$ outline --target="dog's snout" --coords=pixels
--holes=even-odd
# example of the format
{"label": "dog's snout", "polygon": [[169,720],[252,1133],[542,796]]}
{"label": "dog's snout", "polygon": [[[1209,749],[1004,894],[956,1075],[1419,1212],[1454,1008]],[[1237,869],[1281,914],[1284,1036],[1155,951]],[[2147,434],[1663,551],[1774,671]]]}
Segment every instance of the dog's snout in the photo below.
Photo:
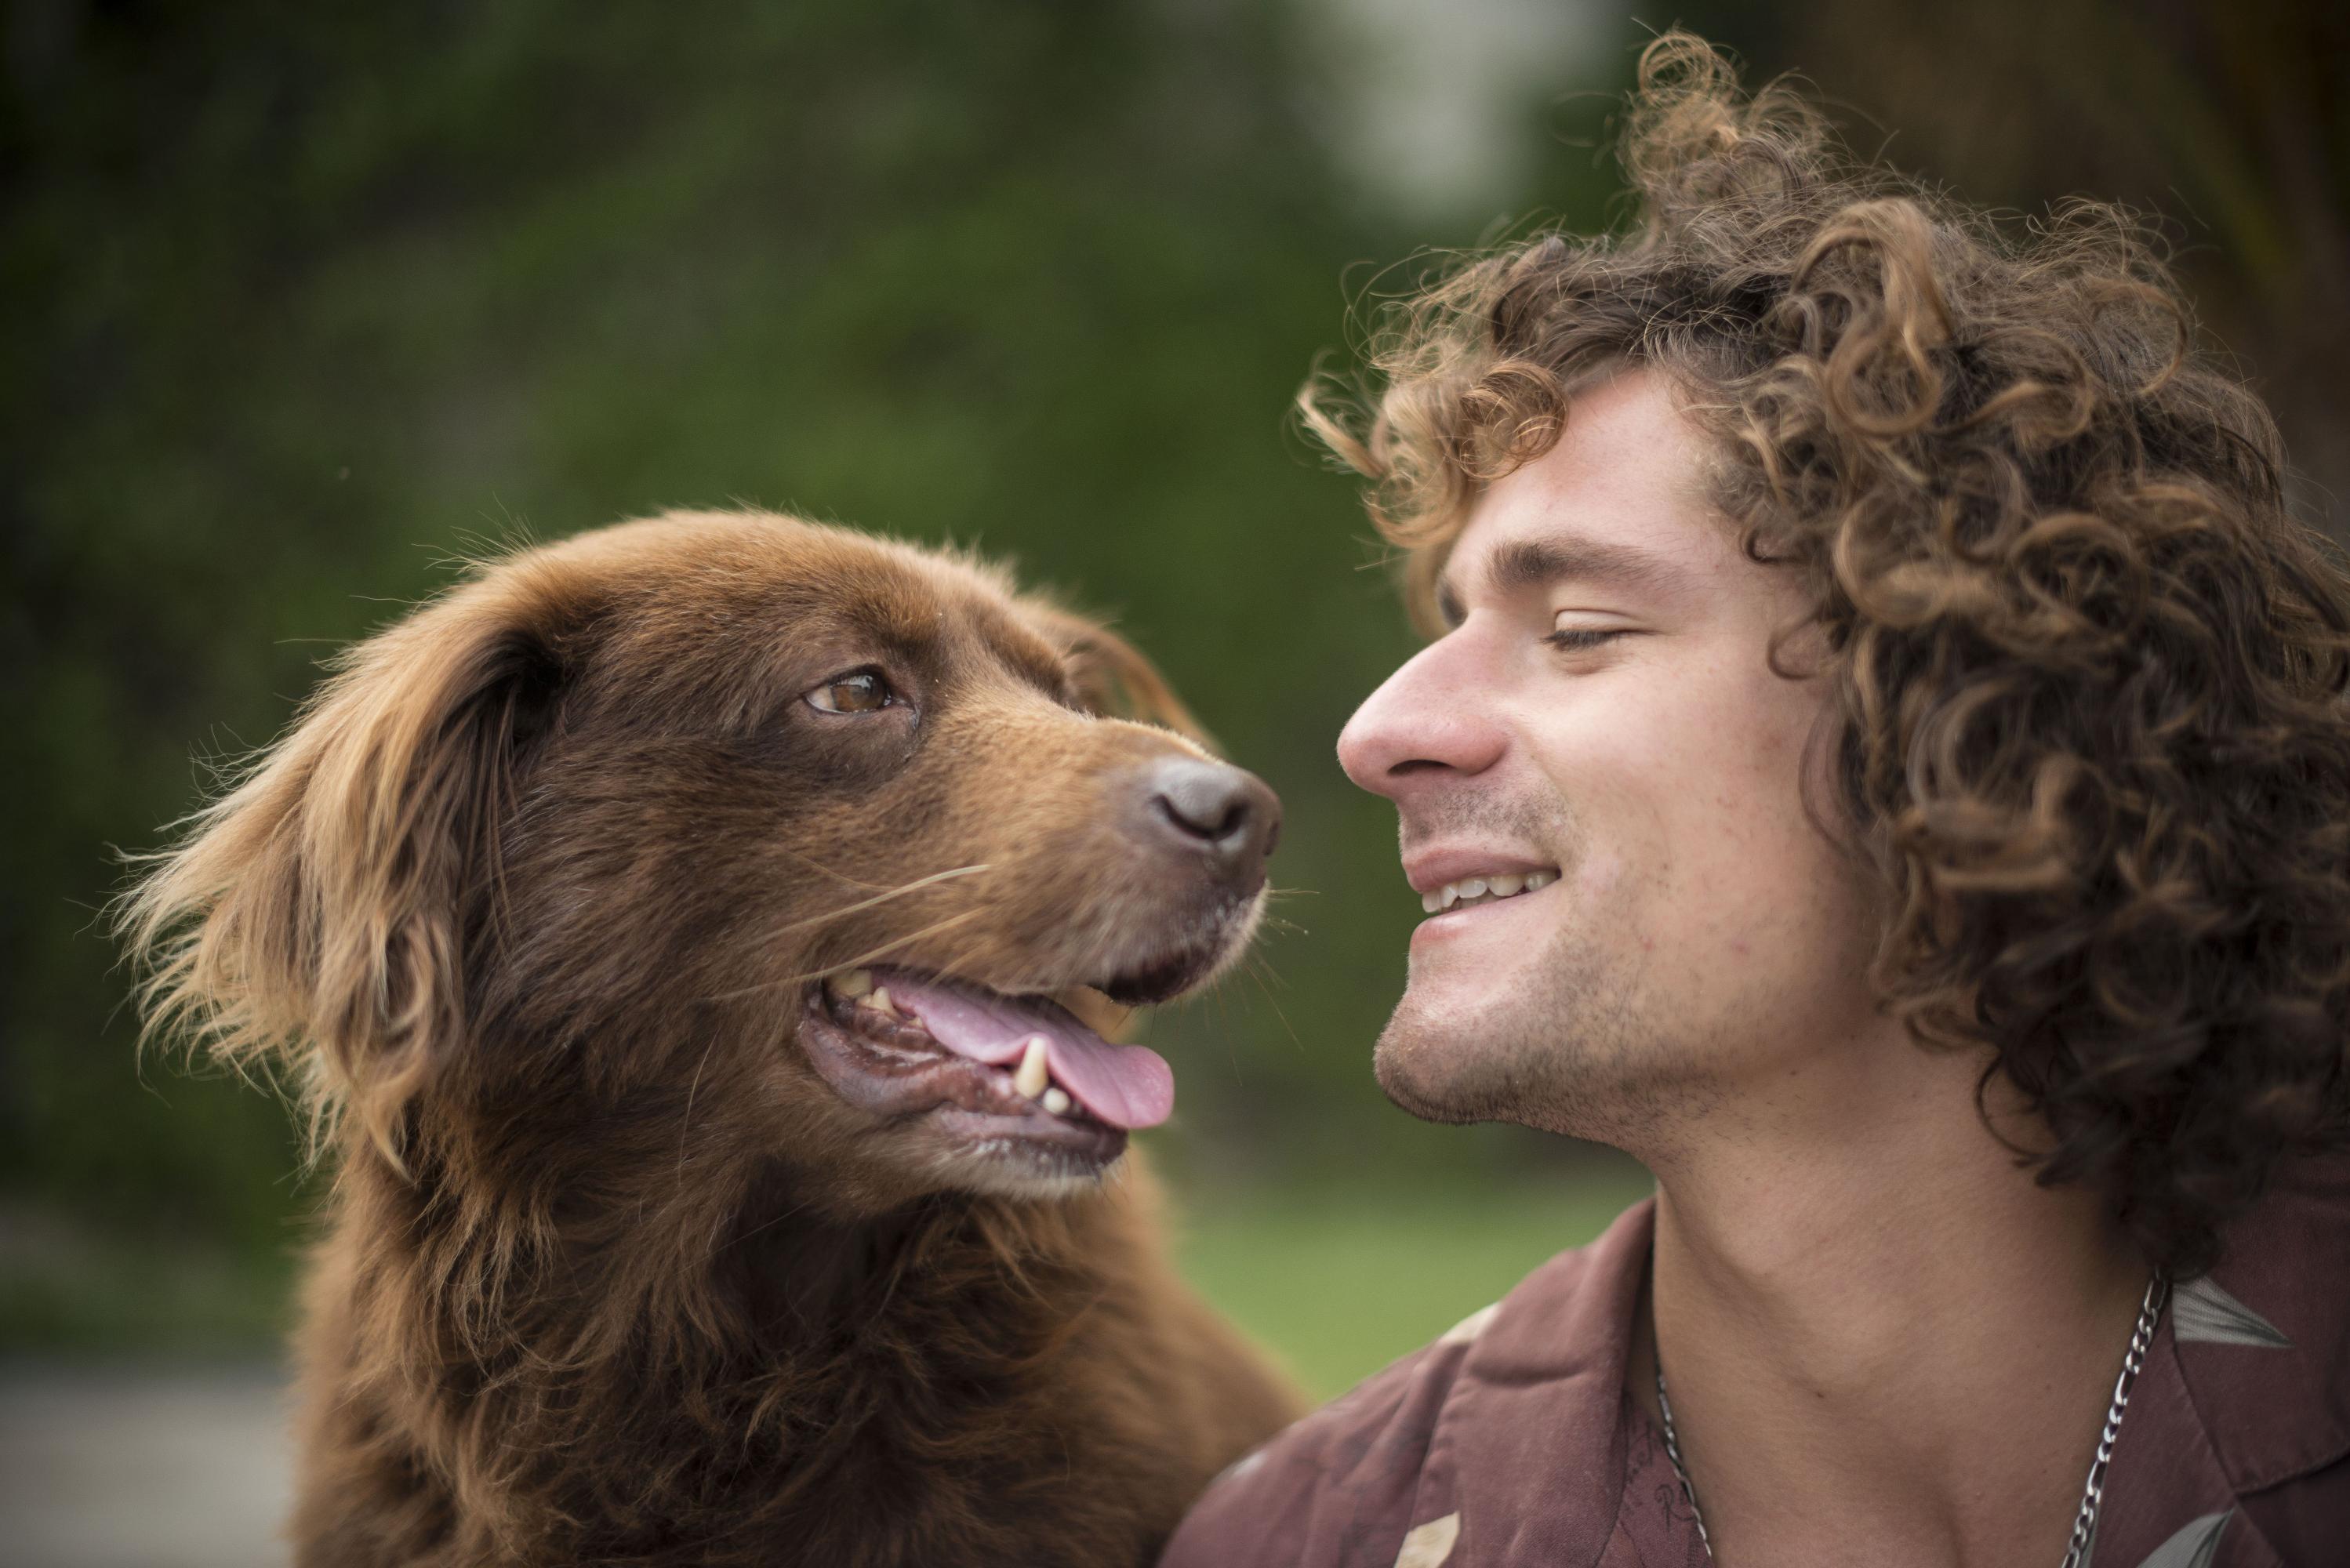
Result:
{"label": "dog's snout", "polygon": [[1259,866],[1273,851],[1280,829],[1281,809],[1277,795],[1253,774],[1225,764],[1189,758],[1164,761],[1150,771],[1145,782],[1149,814],[1164,836],[1190,850],[1212,856],[1236,870]]}

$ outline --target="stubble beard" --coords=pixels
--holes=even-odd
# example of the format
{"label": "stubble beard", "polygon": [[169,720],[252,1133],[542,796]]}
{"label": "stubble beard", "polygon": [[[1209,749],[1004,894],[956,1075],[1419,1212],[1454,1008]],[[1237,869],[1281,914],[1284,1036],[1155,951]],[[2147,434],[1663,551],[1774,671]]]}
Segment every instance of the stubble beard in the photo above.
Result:
{"label": "stubble beard", "polygon": [[[1464,1008],[1434,1001],[1409,987],[1378,1040],[1374,1062],[1376,1080],[1391,1101],[1414,1116],[1438,1123],[1505,1122],[1609,1145],[1644,1158],[1722,1097],[1695,1019],[1677,1016],[1628,947],[1609,948],[1592,929],[1571,923],[1555,931],[1535,961],[1493,979],[1482,1004]],[[1558,893],[1572,896],[1575,857],[1562,858]],[[1546,833],[1532,841],[1563,844],[1566,836]]]}

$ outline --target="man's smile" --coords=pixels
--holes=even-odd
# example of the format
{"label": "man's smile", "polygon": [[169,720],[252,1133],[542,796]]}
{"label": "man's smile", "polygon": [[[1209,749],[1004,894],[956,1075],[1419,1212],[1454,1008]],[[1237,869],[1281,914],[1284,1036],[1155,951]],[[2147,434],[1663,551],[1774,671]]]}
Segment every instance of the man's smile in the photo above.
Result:
{"label": "man's smile", "polygon": [[1524,903],[1560,879],[1559,867],[1534,858],[1483,849],[1417,850],[1403,857],[1407,880],[1419,896],[1427,917],[1414,929],[1413,948],[1496,917],[1487,912],[1492,905]]}
{"label": "man's smile", "polygon": [[[1473,879],[1490,883],[1498,877],[1556,878],[1559,868],[1555,861],[1538,854],[1530,856],[1486,846],[1458,845],[1448,847],[1407,847],[1401,857],[1401,867],[1410,888],[1424,898]],[[1414,835],[1407,830],[1407,845]]]}
{"label": "man's smile", "polygon": [[1495,871],[1449,881],[1421,893],[1422,909],[1430,914],[1478,906],[1536,892],[1557,878],[1555,867],[1523,872]]}

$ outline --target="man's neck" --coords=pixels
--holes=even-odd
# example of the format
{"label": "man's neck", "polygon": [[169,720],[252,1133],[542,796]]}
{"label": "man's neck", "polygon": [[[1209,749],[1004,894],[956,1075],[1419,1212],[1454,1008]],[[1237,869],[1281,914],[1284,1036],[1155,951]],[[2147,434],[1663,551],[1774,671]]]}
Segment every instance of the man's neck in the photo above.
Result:
{"label": "man's neck", "polygon": [[1744,1568],[1782,1563],[2053,1564],[2061,1559],[2147,1276],[2089,1193],[2040,1189],[1975,1116],[1972,1092],[1981,1064],[1896,1044],[1889,1054],[1858,1053],[1820,1094],[1792,1079],[1768,1100],[1720,1106],[1676,1149],[1651,1160],[1659,1180],[1654,1267],[1632,1386],[1653,1417],[1655,1356],[1664,1362],[1680,1446],[1720,1561]]}

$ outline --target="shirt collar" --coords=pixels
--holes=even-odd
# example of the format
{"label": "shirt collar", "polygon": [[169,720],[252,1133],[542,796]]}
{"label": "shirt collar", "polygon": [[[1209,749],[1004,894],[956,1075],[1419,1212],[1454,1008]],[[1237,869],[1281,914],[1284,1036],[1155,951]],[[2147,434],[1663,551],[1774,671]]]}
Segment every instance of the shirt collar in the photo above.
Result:
{"label": "shirt collar", "polygon": [[2223,1261],[2210,1275],[2175,1286],[2169,1305],[2177,1371],[2223,1471],[2238,1493],[2258,1490],[2316,1469],[2350,1453],[2350,1157],[2331,1157],[2297,1165],[2230,1231]]}
{"label": "shirt collar", "polygon": [[[1651,1198],[1627,1209],[1596,1241],[1541,1265],[1498,1303],[1476,1332],[1430,1450],[1446,1464],[1464,1519],[1513,1520],[1506,1542],[1487,1542],[1496,1564],[1592,1564],[1616,1533],[1627,1467],[1623,1402],[1634,1315],[1651,1244],[1655,1204]],[[1531,1466],[1544,1478],[1536,1489],[1524,1485]]]}

